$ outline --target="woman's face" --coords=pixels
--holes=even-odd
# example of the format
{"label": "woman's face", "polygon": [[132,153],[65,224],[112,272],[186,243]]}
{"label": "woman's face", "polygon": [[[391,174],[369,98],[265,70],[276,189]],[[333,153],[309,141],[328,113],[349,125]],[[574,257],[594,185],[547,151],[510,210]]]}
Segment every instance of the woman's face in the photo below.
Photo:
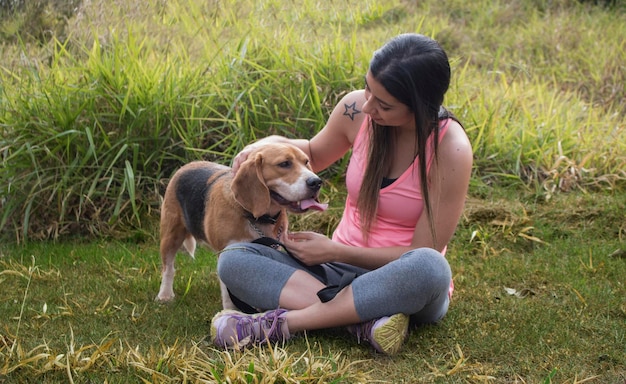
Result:
{"label": "woman's face", "polygon": [[365,95],[366,101],[362,107],[363,112],[369,115],[377,124],[387,126],[410,127],[414,127],[414,116],[407,105],[403,104],[390,94],[372,75],[369,70],[365,77]]}

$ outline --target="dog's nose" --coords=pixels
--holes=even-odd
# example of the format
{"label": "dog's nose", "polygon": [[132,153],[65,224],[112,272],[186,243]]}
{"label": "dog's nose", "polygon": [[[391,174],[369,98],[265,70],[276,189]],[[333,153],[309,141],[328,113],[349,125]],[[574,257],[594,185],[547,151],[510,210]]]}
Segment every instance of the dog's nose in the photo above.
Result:
{"label": "dog's nose", "polygon": [[322,180],[320,178],[316,177],[311,177],[306,180],[306,182],[307,186],[312,190],[316,191],[320,189],[322,184]]}

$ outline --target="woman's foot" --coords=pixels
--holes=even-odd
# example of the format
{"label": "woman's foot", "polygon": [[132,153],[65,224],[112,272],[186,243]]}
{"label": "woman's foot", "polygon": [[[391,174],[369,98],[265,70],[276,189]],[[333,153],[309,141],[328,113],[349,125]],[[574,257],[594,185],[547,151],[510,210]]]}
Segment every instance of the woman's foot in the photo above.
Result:
{"label": "woman's foot", "polygon": [[287,326],[285,315],[288,310],[282,309],[277,309],[261,313],[253,314],[247,314],[233,310],[224,310],[216,314],[211,321],[211,338],[214,344],[220,347],[227,348],[241,348],[261,344],[267,342],[279,342],[289,339],[291,335]]}

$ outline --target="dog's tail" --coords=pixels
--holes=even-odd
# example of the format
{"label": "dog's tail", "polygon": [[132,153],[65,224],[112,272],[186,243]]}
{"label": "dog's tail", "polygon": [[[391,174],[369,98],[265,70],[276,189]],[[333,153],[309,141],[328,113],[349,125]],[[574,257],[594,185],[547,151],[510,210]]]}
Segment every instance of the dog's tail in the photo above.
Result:
{"label": "dog's tail", "polygon": [[183,242],[183,247],[188,254],[193,258],[195,258],[196,240],[192,235],[187,235],[184,241]]}

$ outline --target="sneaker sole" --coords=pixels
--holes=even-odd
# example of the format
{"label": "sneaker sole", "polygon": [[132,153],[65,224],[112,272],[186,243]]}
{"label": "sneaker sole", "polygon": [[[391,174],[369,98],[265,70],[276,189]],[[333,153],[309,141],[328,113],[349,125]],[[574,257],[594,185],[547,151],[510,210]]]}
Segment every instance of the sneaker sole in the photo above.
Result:
{"label": "sneaker sole", "polygon": [[396,354],[401,348],[408,333],[409,319],[407,315],[399,313],[391,316],[387,322],[378,328],[374,330],[373,335],[374,340],[378,345],[383,353],[390,355]]}

